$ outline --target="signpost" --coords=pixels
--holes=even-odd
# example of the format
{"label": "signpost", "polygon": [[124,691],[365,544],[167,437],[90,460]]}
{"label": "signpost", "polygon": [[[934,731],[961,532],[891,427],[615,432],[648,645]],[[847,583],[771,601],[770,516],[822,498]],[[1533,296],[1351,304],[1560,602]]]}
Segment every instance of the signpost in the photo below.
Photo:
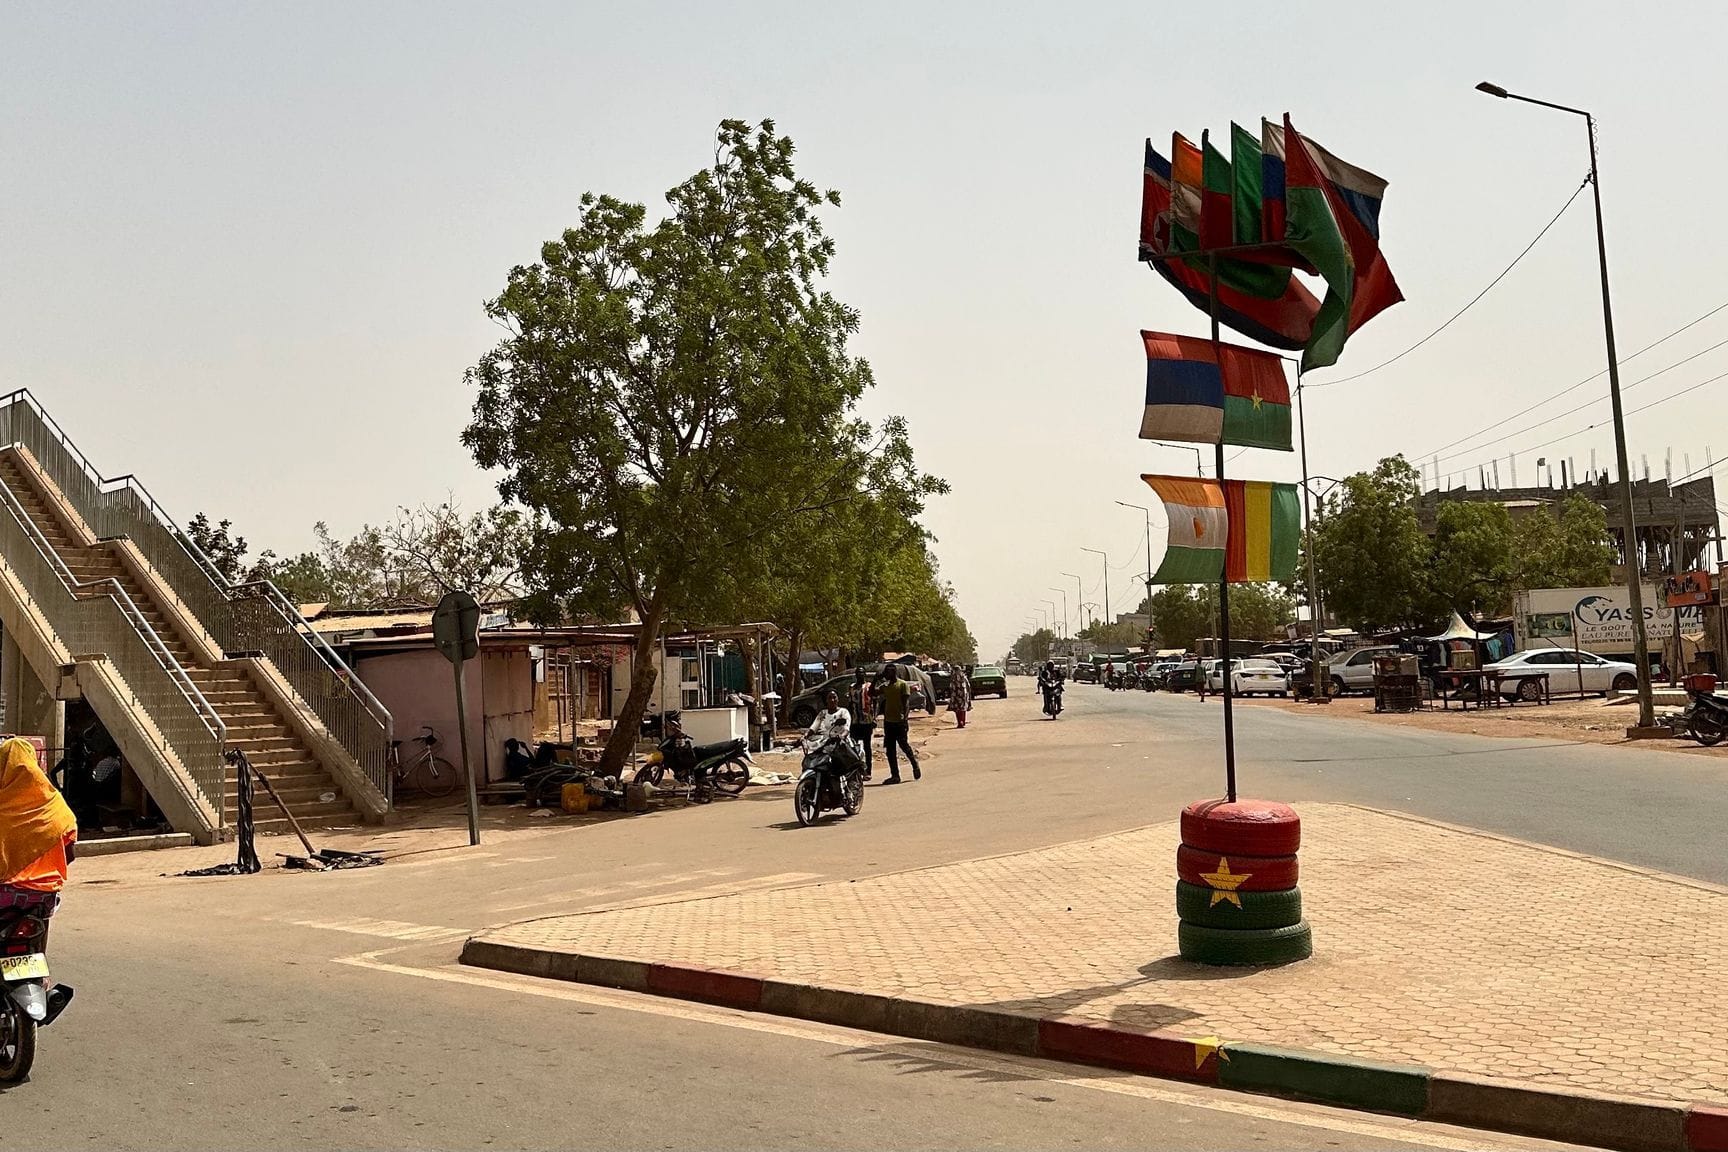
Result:
{"label": "signpost", "polygon": [[478,655],[478,632],[480,608],[473,596],[464,591],[452,591],[443,597],[436,608],[432,618],[434,640],[438,649],[454,666],[455,692],[463,771],[467,786],[468,820],[471,846],[480,844],[477,791],[470,755],[466,721],[464,673],[464,663]]}

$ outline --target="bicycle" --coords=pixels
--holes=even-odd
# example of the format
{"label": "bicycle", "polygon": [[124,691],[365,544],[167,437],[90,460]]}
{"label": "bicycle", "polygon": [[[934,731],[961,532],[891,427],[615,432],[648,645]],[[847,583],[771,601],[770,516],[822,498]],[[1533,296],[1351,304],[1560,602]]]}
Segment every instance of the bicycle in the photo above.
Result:
{"label": "bicycle", "polygon": [[400,749],[404,742],[396,739],[391,742],[388,762],[393,784],[397,791],[412,791],[433,799],[447,797],[457,786],[460,778],[453,765],[447,760],[435,754],[434,749],[441,741],[432,726],[423,726],[424,735],[414,738],[413,742],[423,747],[405,763],[402,759]]}

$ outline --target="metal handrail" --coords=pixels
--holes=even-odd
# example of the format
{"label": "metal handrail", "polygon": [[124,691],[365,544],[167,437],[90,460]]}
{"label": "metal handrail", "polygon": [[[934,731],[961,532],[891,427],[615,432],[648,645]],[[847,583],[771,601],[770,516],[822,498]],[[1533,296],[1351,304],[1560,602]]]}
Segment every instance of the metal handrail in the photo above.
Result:
{"label": "metal handrail", "polygon": [[81,581],[74,575],[28,514],[8,485],[0,484],[0,499],[4,500],[8,511],[18,522],[37,551],[52,567],[70,595],[81,600],[80,591],[89,590],[92,594],[112,596],[160,666],[181,688],[212,733],[224,747],[227,743],[225,723],[137,606],[121,583],[111,576],[95,581]]}
{"label": "metal handrail", "polygon": [[[237,600],[263,600],[317,657],[322,666],[339,672],[343,690],[381,730],[386,746],[394,726],[388,711],[270,580],[240,585],[230,582],[133,475],[105,478],[26,388],[0,395],[0,414],[22,403],[64,454],[74,473],[60,478],[49,460],[38,460],[76,506],[79,488],[90,507],[79,509],[100,537],[107,539],[130,535],[125,524],[150,527],[169,536],[168,548],[177,548],[197,574],[184,570],[169,556],[157,556],[150,531],[132,540],[174,592],[200,618],[199,601],[221,618],[200,620],[226,651],[237,623],[231,616]],[[123,492],[136,502],[135,514],[108,502]],[[358,745],[348,750],[363,762],[365,750]],[[384,770],[379,763],[368,770],[375,777]],[[199,587],[184,586],[185,580],[193,580]],[[117,525],[108,522],[118,517],[125,522]]]}

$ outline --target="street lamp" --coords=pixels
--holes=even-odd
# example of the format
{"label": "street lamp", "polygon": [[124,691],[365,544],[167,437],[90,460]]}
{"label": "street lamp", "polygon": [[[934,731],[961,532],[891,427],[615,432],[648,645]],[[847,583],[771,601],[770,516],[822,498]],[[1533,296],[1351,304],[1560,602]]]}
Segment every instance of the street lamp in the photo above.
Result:
{"label": "street lamp", "polygon": [[1086,606],[1080,576],[1064,572],[1060,574],[1069,578],[1075,579],[1077,595],[1076,604],[1076,620],[1082,623],[1080,627],[1084,627],[1085,616],[1084,611]]}
{"label": "street lamp", "polygon": [[1064,618],[1060,625],[1055,625],[1056,617],[1056,606],[1054,601],[1045,600],[1041,602],[1048,606],[1050,615],[1053,625],[1053,630],[1057,638],[1063,638],[1063,634],[1066,629],[1066,619]]}
{"label": "street lamp", "polygon": [[1140,510],[1145,514],[1146,530],[1146,560],[1147,564],[1145,581],[1146,585],[1146,596],[1150,599],[1153,580],[1153,571],[1151,561],[1150,534],[1151,528],[1151,510],[1147,507],[1118,500],[1114,503],[1124,507]]}
{"label": "street lamp", "polygon": [[1637,666],[1640,729],[1654,726],[1654,717],[1642,592],[1642,574],[1638,550],[1613,322],[1597,159],[1594,115],[1584,110],[1511,93],[1503,87],[1484,81],[1476,86],[1478,91],[1503,99],[1511,99],[1581,116],[1586,120],[1590,160],[1590,178],[1595,208],[1597,241],[1612,414],[1622,508],[1622,526],[1630,607],[1632,617],[1635,662]]}
{"label": "street lamp", "polygon": [[1104,551],[1084,547],[1080,550],[1090,553],[1099,555],[1102,559],[1103,567],[1103,582],[1104,618],[1106,625],[1111,624],[1111,616],[1109,606],[1108,579],[1109,568],[1107,555]]}
{"label": "street lamp", "polygon": [[1052,586],[1048,590],[1054,590],[1059,592],[1062,598],[1063,610],[1063,624],[1064,630],[1072,638],[1072,630],[1070,626],[1067,606],[1065,589]]}

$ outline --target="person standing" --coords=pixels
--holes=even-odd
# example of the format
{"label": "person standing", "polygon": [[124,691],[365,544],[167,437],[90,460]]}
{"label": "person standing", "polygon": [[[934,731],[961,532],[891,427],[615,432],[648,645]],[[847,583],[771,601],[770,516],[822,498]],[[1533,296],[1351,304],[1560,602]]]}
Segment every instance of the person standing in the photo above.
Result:
{"label": "person standing", "polygon": [[909,718],[912,705],[912,691],[910,682],[900,678],[892,672],[887,672],[878,681],[878,704],[883,720],[883,737],[890,773],[883,784],[897,784],[902,782],[899,770],[897,752],[903,751],[911,767],[914,780],[922,779],[918,759],[909,742]]}
{"label": "person standing", "polygon": [[852,720],[851,737],[861,745],[861,752],[864,764],[864,779],[871,780],[873,769],[873,743],[876,726],[875,719],[874,694],[865,669],[861,666],[855,669],[855,677],[850,696],[849,703]]}
{"label": "person standing", "polygon": [[952,673],[950,688],[949,710],[955,714],[957,728],[962,729],[966,728],[967,717],[971,704],[971,687],[967,670],[963,667],[955,666]]}

